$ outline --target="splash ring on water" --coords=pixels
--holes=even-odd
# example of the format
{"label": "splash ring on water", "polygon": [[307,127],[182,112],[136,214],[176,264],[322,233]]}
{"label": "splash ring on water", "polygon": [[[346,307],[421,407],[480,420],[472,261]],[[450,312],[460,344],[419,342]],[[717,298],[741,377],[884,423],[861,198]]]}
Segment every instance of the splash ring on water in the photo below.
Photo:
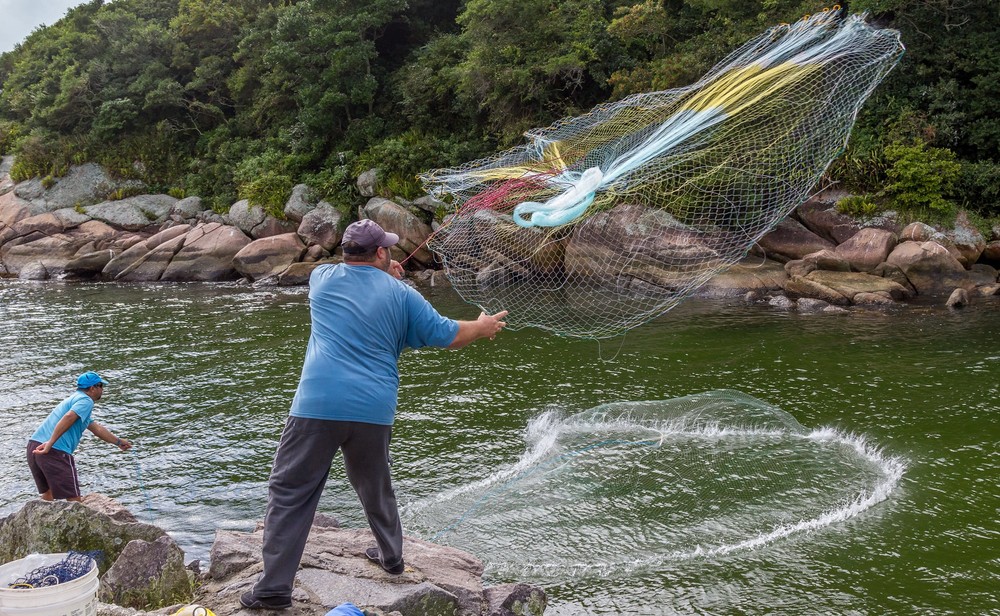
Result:
{"label": "splash ring on water", "polygon": [[756,549],[792,535],[816,531],[859,514],[889,497],[905,470],[901,460],[883,455],[860,437],[829,429],[807,430],[788,413],[737,391],[716,391],[671,400],[606,404],[567,418],[548,411],[529,425],[527,450],[518,462],[480,481],[411,504],[403,511],[408,530],[481,557],[489,576],[555,581],[584,576],[622,576],[656,569],[666,563],[701,558],[715,558]]}

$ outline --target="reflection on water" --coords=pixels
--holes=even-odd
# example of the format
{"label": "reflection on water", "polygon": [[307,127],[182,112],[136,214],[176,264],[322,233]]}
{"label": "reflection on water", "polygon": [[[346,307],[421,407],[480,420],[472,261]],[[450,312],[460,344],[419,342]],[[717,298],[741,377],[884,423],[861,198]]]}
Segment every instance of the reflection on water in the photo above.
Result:
{"label": "reflection on water", "polygon": [[[718,389],[736,389],[788,413],[810,433],[856,439],[907,468],[886,499],[854,515],[749,548],[683,560],[664,559],[642,569],[614,568],[602,577],[545,574],[551,614],[839,613],[1000,613],[1000,522],[1000,459],[996,454],[1000,436],[1000,303],[983,299],[964,312],[914,307],[887,314],[802,315],[743,305],[692,301],[617,340],[598,342],[564,339],[534,330],[511,332],[461,351],[425,350],[404,353],[398,419],[392,444],[398,499],[412,509],[518,466],[547,413],[566,418],[607,403],[671,399]],[[175,536],[189,559],[206,557],[216,529],[250,530],[263,513],[270,462],[295,386],[309,330],[305,289],[258,290],[234,285],[70,285],[0,281],[0,368],[10,386],[0,388],[0,441],[8,453],[0,463],[0,516],[16,510],[35,493],[23,459],[24,441],[51,407],[68,394],[74,375],[95,368],[112,382],[95,416],[138,444],[133,453],[121,453],[87,436],[77,458],[84,490],[104,492]],[[683,439],[670,442],[689,469],[681,476],[662,466],[654,467],[665,489],[653,495],[629,483],[644,449],[608,448],[581,467],[597,479],[610,459],[616,472],[596,500],[611,503],[619,492],[651,501],[646,513],[631,511],[616,528],[616,511],[603,507],[584,510],[593,528],[559,528],[558,516],[546,516],[547,525],[572,537],[567,546],[591,546],[604,557],[642,561],[639,521],[662,533],[681,512],[688,493],[696,510],[710,512],[729,491],[702,480],[730,470],[718,462],[703,476],[693,471],[705,456],[723,459]],[[550,563],[543,552],[561,549],[550,533],[523,546],[491,525],[459,526],[471,551],[500,565],[505,551],[520,551],[524,562]],[[337,460],[320,508],[352,527],[366,526]],[[816,472],[809,457],[774,451],[772,465],[760,465],[754,476],[795,480]],[[471,319],[479,312],[439,290],[432,299],[445,314]],[[428,536],[449,526],[455,511],[439,519],[413,519],[408,531]],[[495,566],[489,582],[520,580],[531,573]],[[494,514],[524,524],[517,511],[529,489]],[[853,454],[839,445],[831,447],[848,461]],[[860,470],[863,482],[879,478]]]}

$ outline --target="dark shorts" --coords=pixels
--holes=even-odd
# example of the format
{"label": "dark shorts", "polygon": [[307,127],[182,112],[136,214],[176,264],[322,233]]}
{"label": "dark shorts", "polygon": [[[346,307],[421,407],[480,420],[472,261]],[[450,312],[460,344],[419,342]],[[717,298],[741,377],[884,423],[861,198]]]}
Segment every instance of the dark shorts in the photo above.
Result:
{"label": "dark shorts", "polygon": [[53,499],[64,499],[80,497],[80,491],[74,457],[67,453],[54,449],[45,454],[34,454],[33,450],[41,444],[37,441],[29,440],[27,447],[27,462],[39,494],[43,494],[51,490]]}

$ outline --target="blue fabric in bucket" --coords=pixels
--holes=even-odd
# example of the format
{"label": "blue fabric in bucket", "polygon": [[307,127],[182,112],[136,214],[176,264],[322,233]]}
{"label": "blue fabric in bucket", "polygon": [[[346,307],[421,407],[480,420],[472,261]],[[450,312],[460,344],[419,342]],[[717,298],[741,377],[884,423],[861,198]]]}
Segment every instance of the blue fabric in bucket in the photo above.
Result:
{"label": "blue fabric in bucket", "polygon": [[324,616],[364,616],[364,613],[355,605],[349,602],[345,602],[335,607]]}

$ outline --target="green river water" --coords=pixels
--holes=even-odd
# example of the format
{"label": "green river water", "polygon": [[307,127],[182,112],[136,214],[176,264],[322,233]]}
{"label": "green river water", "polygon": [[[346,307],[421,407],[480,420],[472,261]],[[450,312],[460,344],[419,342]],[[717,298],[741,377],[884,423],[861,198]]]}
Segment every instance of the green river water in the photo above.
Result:
{"label": "green river water", "polygon": [[[892,312],[854,311],[845,315],[787,313],[741,303],[693,300],[620,339],[599,342],[559,338],[538,330],[507,332],[461,351],[425,350],[404,352],[393,456],[395,482],[407,533],[471,551],[485,561],[487,582],[525,581],[545,587],[553,614],[1000,614],[1000,298],[989,298],[960,311],[911,305]],[[0,280],[0,441],[6,454],[0,462],[0,516],[15,511],[36,495],[23,458],[26,439],[81,371],[94,368],[112,382],[94,415],[137,446],[123,454],[88,435],[76,456],[84,491],[106,493],[172,534],[190,559],[206,559],[216,529],[250,531],[263,515],[270,462],[294,390],[308,335],[306,289],[257,289],[236,285],[136,285],[33,283]],[[693,430],[676,429],[678,397],[732,389],[757,399],[764,413],[711,415]],[[337,462],[320,508],[351,528],[366,526]],[[643,407],[655,428],[585,412],[608,402],[668,401]],[[442,313],[462,319],[478,314],[446,288],[427,294]]]}

